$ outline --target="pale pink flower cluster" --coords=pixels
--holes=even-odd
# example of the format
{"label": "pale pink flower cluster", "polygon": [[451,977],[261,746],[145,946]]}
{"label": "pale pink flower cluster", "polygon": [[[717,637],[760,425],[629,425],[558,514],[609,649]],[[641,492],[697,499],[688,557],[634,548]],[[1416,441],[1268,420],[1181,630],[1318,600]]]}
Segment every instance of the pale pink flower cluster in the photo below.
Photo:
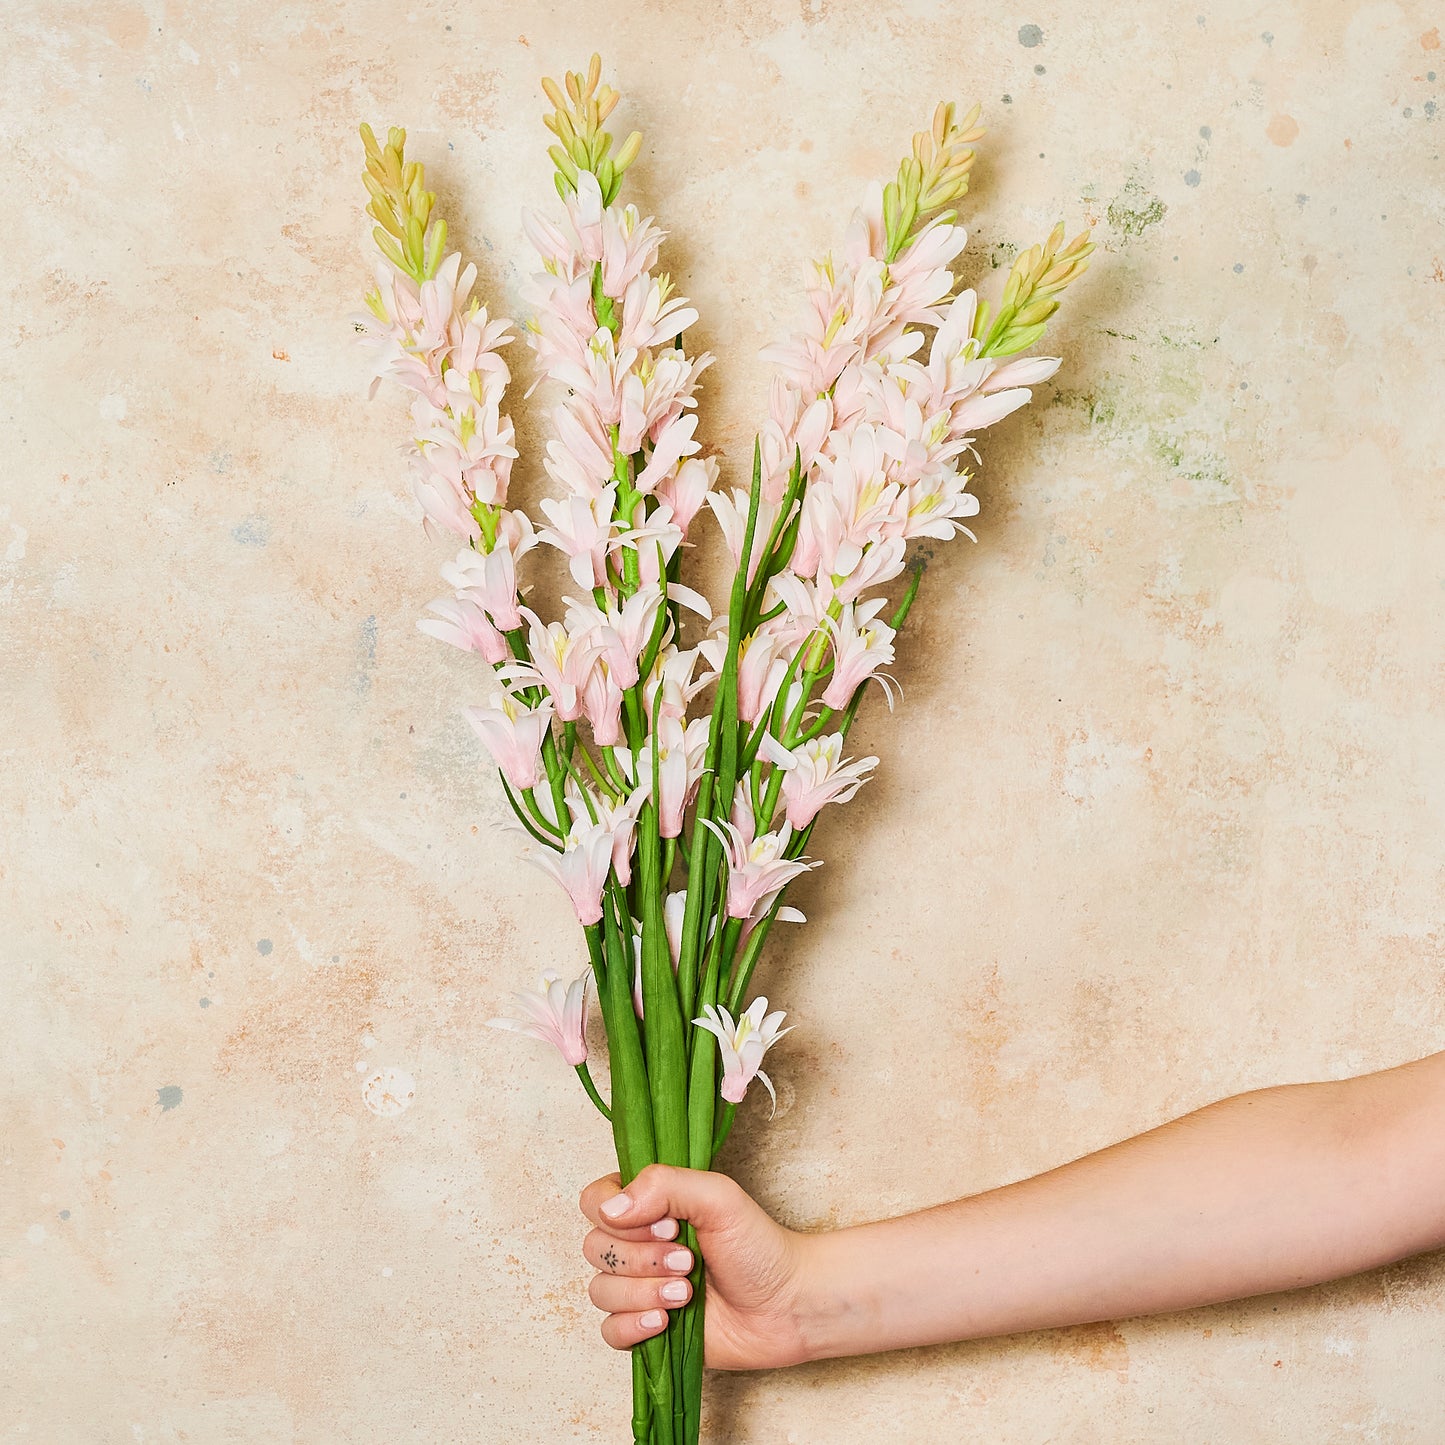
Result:
{"label": "pale pink flower cluster", "polygon": [[[583,924],[598,921],[609,863],[622,884],[630,877],[631,834],[641,800],[651,792],[655,762],[662,837],[675,837],[701,777],[707,720],[686,721],[687,703],[707,679],[693,680],[697,654],[676,646],[674,608],[680,604],[709,617],[707,602],[685,586],[663,586],[663,573],[716,480],[716,461],[697,456],[695,387],[711,356],[690,359],[676,342],[697,315],[653,270],[663,233],[632,206],[603,206],[596,177],[583,171],[560,226],[529,212],[523,222],[544,263],[527,292],[537,311],[525,331],[539,361],[539,377],[562,383],[568,394],[552,411],[555,435],[547,446],[545,469],[564,494],[539,503],[546,525],[536,528],[521,511],[498,511],[494,544],[470,545],[441,571],[453,594],[432,602],[420,629],[493,663],[496,683],[486,705],[465,713],[513,789],[530,793],[542,780],[541,750],[551,724],[585,722],[597,747],[614,750],[627,798],[568,787],[568,816],[560,819],[544,790],[533,800],[562,842],[535,860],[565,887]],[[443,397],[442,348],[420,344],[447,330],[444,302],[466,294],[450,257],[438,277],[420,289],[438,324],[385,333],[389,372]],[[584,597],[568,599],[564,619],[547,622],[524,604],[518,582],[518,560],[539,541],[562,552]],[[624,694],[640,682],[650,731],[635,760],[624,743]],[[508,375],[499,362],[478,383],[495,404]],[[396,310],[407,318],[408,278],[398,278]],[[659,643],[647,679],[639,668],[654,638]],[[501,505],[504,485],[476,498]],[[519,634],[525,645],[514,649],[506,634]]]}
{"label": "pale pink flower cluster", "polygon": [[[696,655],[676,647],[674,607],[679,604],[709,616],[707,602],[687,588],[663,584],[663,575],[716,478],[716,461],[697,457],[695,387],[711,356],[690,359],[676,341],[697,315],[653,270],[663,233],[632,206],[604,206],[595,175],[582,171],[560,226],[528,211],[523,222],[544,263],[527,292],[537,311],[525,331],[539,361],[539,378],[560,382],[568,393],[552,412],[555,432],[543,465],[564,494],[539,504],[548,524],[525,537],[561,550],[584,597],[568,599],[564,619],[548,623],[521,606],[512,625],[525,628],[525,658],[507,661],[490,638],[499,676],[510,689],[537,688],[547,700],[505,728],[495,701],[484,718],[471,714],[504,771],[537,782],[531,727],[544,708],[561,723],[585,722],[597,747],[609,750],[628,787],[623,804],[598,792],[570,793],[564,847],[535,860],[564,884],[583,923],[598,921],[609,857],[621,883],[629,878],[631,833],[641,801],[656,785],[661,837],[675,837],[700,779],[708,729],[706,719],[686,721]],[[625,743],[622,715],[625,694],[640,683],[651,731],[635,759]],[[658,645],[646,680],[639,669],[653,639]]]}
{"label": "pale pink flower cluster", "polygon": [[706,819],[705,824],[721,838],[729,871],[726,910],[729,917],[754,922],[765,915],[786,885],[819,864],[785,856],[794,829],[787,821],[777,830],[757,833],[755,819],[744,788],[740,787],[732,821],[718,824]]}
{"label": "pale pink flower cluster", "polygon": [[[688,357],[679,340],[698,315],[655,269],[663,233],[633,206],[605,205],[597,177],[580,168],[558,223],[528,212],[523,223],[544,267],[526,292],[535,313],[524,329],[542,380],[562,387],[543,466],[561,494],[540,502],[540,523],[505,505],[515,445],[501,400],[510,375],[498,352],[510,329],[471,297],[476,271],[453,254],[423,283],[384,267],[365,326],[379,370],[412,390],[417,493],[429,532],[449,531],[467,542],[441,573],[451,593],[432,602],[420,630],[486,660],[492,685],[486,703],[464,711],[508,783],[523,822],[544,846],[531,860],[559,883],[585,927],[602,922],[609,879],[628,887],[640,809],[650,798],[670,865],[707,766],[710,721],[687,716],[692,698],[721,675],[728,652],[728,615],[717,616],[696,647],[680,647],[680,605],[710,618],[707,601],[665,575],[705,504],[749,584],[766,559],[770,574],[750,634],[737,640],[737,706],[744,762],[732,798],[716,797],[703,824],[720,841],[728,881],[712,925],[745,936],[771,918],[804,920],[779,904],[784,888],[818,864],[801,857],[801,837],[828,804],[852,801],[879,759],[845,757],[840,715],[872,679],[894,704],[894,636],[881,590],[901,574],[910,540],[955,537],[979,508],[963,461],[978,433],[1022,405],[1060,363],[1049,357],[1003,361],[979,355],[973,290],[956,291],[951,267],[967,236],[948,216],[929,221],[889,263],[881,187],[873,186],[852,221],[840,257],[816,264],[802,331],[764,353],[778,366],[760,444],[761,483],[751,556],[743,558],[750,493],[716,491],[717,462],[699,455],[695,388],[711,356]],[[765,1051],[786,1031],[761,997],[738,1017],[711,1003],[693,1023],[719,1040],[723,1099],[736,1105],[759,1068]],[[586,1060],[582,1031],[587,974],[567,988],[550,971],[523,1001],[526,1021],[494,1021],[552,1041],[572,1064]],[[540,542],[563,554],[577,591],[560,620],[544,620],[526,602],[520,560]],[[685,893],[669,893],[662,910],[674,967],[678,963]],[[634,1009],[641,1018],[640,926],[632,921]],[[769,549],[791,535],[791,551],[779,571]],[[584,724],[596,754],[573,747]],[[560,733],[567,756],[547,751]]]}
{"label": "pale pink flower cluster", "polygon": [[675,342],[698,314],[672,291],[669,278],[652,274],[663,232],[631,206],[604,206],[596,177],[583,170],[567,200],[564,226],[527,211],[523,223],[544,264],[527,293],[537,309],[526,330],[543,376],[562,383],[570,393],[553,411],[556,437],[548,443],[545,469],[564,490],[562,499],[541,504],[550,524],[538,534],[565,554],[579,586],[614,588],[630,548],[642,581],[656,586],[660,551],[664,566],[681,542],[716,478],[716,461],[697,457],[695,390],[698,377],[713,360],[707,353],[690,359]]}
{"label": "pale pink flower cluster", "polygon": [[471,539],[482,535],[474,506],[500,507],[505,501],[515,449],[511,419],[500,408],[510,372],[497,350],[511,339],[507,320],[490,318],[486,307],[470,294],[476,278],[476,266],[462,268],[460,252],[444,259],[435,276],[419,283],[383,261],[377,265],[377,286],[368,298],[370,312],[356,319],[374,350],[376,375],[371,389],[388,376],[415,393],[411,408],[414,432],[411,450],[416,466],[412,489],[423,510],[426,529],[434,537],[448,532]]}
{"label": "pale pink flower cluster", "polygon": [[[804,329],[789,342],[764,351],[777,365],[761,447],[762,493],[747,574],[750,580],[790,516],[782,516],[795,457],[804,477],[797,536],[787,567],[771,578],[763,600],[764,621],[738,645],[739,715],[748,724],[768,718],[750,790],[741,789],[732,824],[724,826],[730,873],[728,912],[752,920],[766,912],[780,878],[784,885],[800,865],[783,857],[787,834],[807,827],[824,804],[851,800],[878,759],[844,760],[841,732],[823,733],[828,714],[846,709],[860,685],[876,678],[893,704],[894,685],[884,670],[893,660],[894,629],[880,615],[887,604],[877,591],[903,571],[906,543],[918,537],[972,536],[962,521],[979,510],[960,462],[977,433],[1031,399],[1030,385],[1053,375],[1058,359],[1032,358],[1002,363],[977,355],[974,291],[955,292],[950,264],[966,244],[964,228],[944,218],[926,224],[891,264],[887,262],[881,187],[874,185],[853,219],[840,260],[817,263]],[[737,490],[708,497],[732,555],[741,566],[749,493]],[[701,650],[716,675],[726,650],[726,618],[719,618]],[[762,797],[777,798],[787,819],[779,832],[771,815],[753,827],[751,808]]]}

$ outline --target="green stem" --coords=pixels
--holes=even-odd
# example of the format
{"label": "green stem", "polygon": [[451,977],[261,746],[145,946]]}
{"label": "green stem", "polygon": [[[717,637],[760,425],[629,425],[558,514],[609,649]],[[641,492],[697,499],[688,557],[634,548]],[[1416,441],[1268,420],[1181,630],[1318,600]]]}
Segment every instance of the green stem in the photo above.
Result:
{"label": "green stem", "polygon": [[550,725],[543,737],[542,754],[544,766],[547,773],[554,805],[559,835],[565,835],[565,825],[570,816],[565,797],[565,770],[558,756],[554,735]]}
{"label": "green stem", "polygon": [[620,929],[630,930],[630,922],[616,919],[611,898],[605,897],[601,928],[606,957],[605,986],[600,989],[612,1070],[612,1123],[619,1164],[624,1185],[656,1157],[648,1075],[637,1020],[632,1006],[630,936],[625,943]]}
{"label": "green stem", "polygon": [[588,748],[584,745],[580,749],[581,755],[590,773],[605,797],[616,802],[617,795],[611,781],[605,777],[599,769]]}
{"label": "green stem", "polygon": [[609,746],[605,746],[601,749],[608,772],[619,794],[625,798],[631,790],[631,786],[624,776],[617,762],[613,748]]}
{"label": "green stem", "polygon": [[647,1386],[647,1377],[644,1359],[640,1347],[636,1347],[631,1351],[633,1384],[633,1417],[632,1422],[634,1445],[653,1445],[651,1396]]}
{"label": "green stem", "polygon": [[688,1159],[688,1123],[686,1113],[686,1050],[682,1012],[665,929],[661,895],[659,846],[656,809],[651,799],[643,805],[638,823],[638,893],[642,911],[641,959],[645,1046],[658,1162],[682,1166]]}
{"label": "green stem", "polygon": [[692,1273],[693,1294],[683,1311],[682,1337],[683,1353],[683,1393],[686,1412],[683,1445],[698,1445],[700,1434],[700,1414],[704,1357],[704,1336],[706,1280],[705,1266],[697,1251],[695,1234],[689,1225],[683,1231],[681,1237],[685,1246],[692,1250],[696,1262]]}
{"label": "green stem", "polygon": [[[754,615],[759,611],[769,580],[786,565],[786,560],[779,557],[777,550],[780,535],[793,521],[793,509],[804,484],[801,466],[800,450],[795,446],[795,457],[790,472],[789,482],[773,524],[754,579],[748,584],[743,619],[744,631],[752,631]],[[745,574],[751,559],[751,539],[750,537],[739,565]]]}
{"label": "green stem", "polygon": [[833,715],[833,710],[824,706],[815,722],[800,735],[799,742],[808,742],[818,737],[825,731]]}
{"label": "green stem", "polygon": [[714,1161],[726,1141],[731,1131],[737,1110],[737,1105],[729,1102],[724,1102],[712,1142],[712,1156]]}
{"label": "green stem", "polygon": [[591,1077],[587,1064],[585,1060],[575,1066],[578,1074],[589,1097],[603,1116],[610,1122],[612,1118],[612,1113],[610,1109],[602,1099]]}
{"label": "green stem", "polygon": [[[557,841],[545,837],[537,831],[519,803],[504,774],[499,769],[499,776],[505,793],[512,808],[518,819],[533,839],[558,852],[559,845]],[[541,815],[532,795],[532,790],[523,790],[522,796],[539,823],[555,834],[557,830]]]}
{"label": "green stem", "polygon": [[[746,601],[746,565],[735,572],[729,606],[727,646],[717,686],[705,768],[695,811],[691,856],[699,861],[695,875],[691,869],[684,915],[678,977],[685,1015],[692,1017],[695,997],[695,983],[706,919],[711,913],[716,863],[722,856],[719,842],[703,824],[717,806],[724,820],[731,810],[738,766],[737,665]],[[742,557],[749,558],[761,499],[761,441],[755,440],[749,507],[742,545]]]}

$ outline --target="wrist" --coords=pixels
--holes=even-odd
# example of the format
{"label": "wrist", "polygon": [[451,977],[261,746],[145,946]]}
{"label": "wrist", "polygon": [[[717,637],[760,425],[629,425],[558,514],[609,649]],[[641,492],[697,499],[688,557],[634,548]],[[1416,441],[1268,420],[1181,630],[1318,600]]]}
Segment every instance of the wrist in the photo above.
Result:
{"label": "wrist", "polygon": [[877,1307],[853,1263],[860,1230],[854,1228],[796,1236],[798,1287],[794,1303],[794,1321],[802,1362],[861,1354],[878,1347],[866,1342],[876,1337]]}

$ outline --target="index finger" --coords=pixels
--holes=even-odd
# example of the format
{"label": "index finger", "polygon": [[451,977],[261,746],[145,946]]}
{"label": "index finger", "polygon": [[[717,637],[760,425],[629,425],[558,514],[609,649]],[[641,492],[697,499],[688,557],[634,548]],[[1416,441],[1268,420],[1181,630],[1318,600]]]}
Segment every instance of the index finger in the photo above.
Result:
{"label": "index finger", "polygon": [[677,1222],[666,1218],[653,1225],[630,1228],[619,1228],[599,1210],[601,1203],[622,1191],[620,1175],[615,1172],[593,1181],[582,1192],[579,1202],[582,1213],[597,1227],[619,1239],[630,1241],[669,1239],[677,1235]]}

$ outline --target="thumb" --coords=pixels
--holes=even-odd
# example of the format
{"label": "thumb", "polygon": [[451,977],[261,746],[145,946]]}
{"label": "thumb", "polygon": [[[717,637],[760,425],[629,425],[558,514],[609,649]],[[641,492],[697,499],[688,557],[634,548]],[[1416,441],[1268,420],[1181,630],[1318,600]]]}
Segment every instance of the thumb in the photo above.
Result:
{"label": "thumb", "polygon": [[656,1164],[646,1166],[624,1190],[598,1203],[603,1226],[626,1228],[646,1227],[671,1218],[687,1220],[700,1232],[718,1231],[734,1222],[747,1197],[739,1185],[722,1173]]}

